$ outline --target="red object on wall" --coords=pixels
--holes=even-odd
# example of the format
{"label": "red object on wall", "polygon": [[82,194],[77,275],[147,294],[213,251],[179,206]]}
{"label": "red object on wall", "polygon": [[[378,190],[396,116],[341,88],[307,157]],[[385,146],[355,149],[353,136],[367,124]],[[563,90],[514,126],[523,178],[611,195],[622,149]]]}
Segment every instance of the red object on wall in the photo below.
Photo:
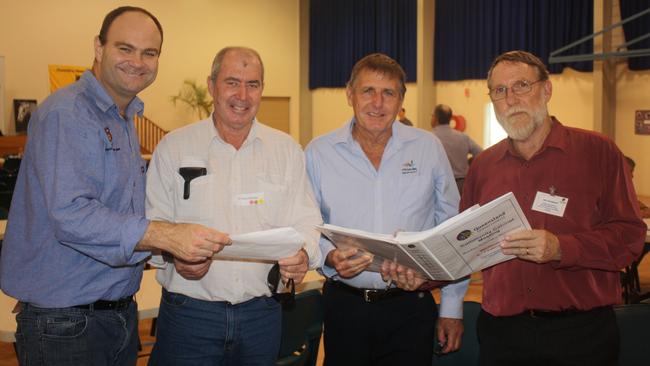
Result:
{"label": "red object on wall", "polygon": [[457,130],[462,132],[465,131],[466,127],[466,121],[464,117],[460,115],[452,115],[451,119],[455,122],[453,128]]}

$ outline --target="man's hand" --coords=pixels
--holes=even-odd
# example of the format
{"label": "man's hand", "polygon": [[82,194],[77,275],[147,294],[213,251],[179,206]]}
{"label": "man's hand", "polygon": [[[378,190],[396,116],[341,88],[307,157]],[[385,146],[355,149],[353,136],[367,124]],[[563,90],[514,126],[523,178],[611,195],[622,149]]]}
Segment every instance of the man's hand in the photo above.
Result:
{"label": "man's hand", "polygon": [[208,271],[212,262],[212,259],[207,259],[202,262],[190,263],[174,257],[173,261],[176,272],[184,278],[188,280],[198,280],[202,278]]}
{"label": "man's hand", "polygon": [[286,258],[280,259],[278,263],[280,267],[280,272],[283,283],[287,283],[289,279],[293,279],[295,284],[301,283],[308,269],[308,257],[307,253],[304,249],[300,249],[294,256]]}
{"label": "man's hand", "polygon": [[443,354],[455,351],[459,349],[461,345],[462,335],[464,331],[462,319],[446,318],[439,318],[436,331],[438,340],[442,345],[441,351]]}
{"label": "man's hand", "polygon": [[419,289],[427,280],[421,276],[418,272],[389,260],[384,260],[381,267],[381,271],[382,279],[386,282],[392,281],[399,288],[409,291],[413,291]]}
{"label": "man's hand", "polygon": [[335,249],[329,252],[326,258],[326,264],[331,267],[335,268],[338,273],[341,277],[348,278],[354,277],[369,267],[373,260],[373,256],[369,253],[365,253],[355,258],[359,250],[355,248],[348,248],[346,249]]}
{"label": "man's hand", "polygon": [[554,260],[558,261],[561,260],[561,250],[558,238],[553,234],[545,230],[523,230],[506,235],[501,245],[502,252],[507,255],[514,255],[521,259],[538,263],[546,263]]}
{"label": "man's hand", "polygon": [[202,262],[207,259],[211,259],[214,254],[222,250],[225,245],[230,245],[231,241],[228,235],[213,229],[197,224],[176,224],[158,221],[151,221],[144,236],[135,248],[139,250],[148,250],[157,249],[168,252],[176,258],[181,259],[187,262]]}

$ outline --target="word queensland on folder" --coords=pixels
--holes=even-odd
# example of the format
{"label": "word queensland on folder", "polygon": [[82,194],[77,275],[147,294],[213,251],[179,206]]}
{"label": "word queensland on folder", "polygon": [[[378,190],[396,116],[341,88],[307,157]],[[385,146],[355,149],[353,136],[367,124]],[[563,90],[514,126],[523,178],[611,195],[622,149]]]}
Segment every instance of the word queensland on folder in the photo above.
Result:
{"label": "word queensland on folder", "polygon": [[505,255],[501,252],[499,244],[507,233],[531,228],[512,191],[502,196],[482,206],[476,205],[451,218],[432,229],[420,232],[399,232],[395,235],[377,234],[327,224],[316,228],[340,249],[354,247],[374,255],[373,263],[368,270],[378,271],[385,258],[415,270],[431,280],[455,280],[496,264],[515,258],[515,256]]}

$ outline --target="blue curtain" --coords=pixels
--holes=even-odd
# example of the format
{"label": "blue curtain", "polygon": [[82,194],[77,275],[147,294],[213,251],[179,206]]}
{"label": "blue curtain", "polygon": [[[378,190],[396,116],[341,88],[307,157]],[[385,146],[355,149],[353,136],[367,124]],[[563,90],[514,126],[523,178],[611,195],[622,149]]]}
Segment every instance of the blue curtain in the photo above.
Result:
{"label": "blue curtain", "polygon": [[[640,36],[650,33],[650,13],[622,25],[626,42],[634,39]],[[650,1],[646,0],[620,0],[620,6],[621,18],[624,19],[650,8]],[[630,70],[646,70],[650,69],[650,56],[645,56],[641,57],[633,57],[628,59],[628,66]],[[629,50],[646,49],[650,49],[650,37],[639,42],[629,46]]]}
{"label": "blue curtain", "polygon": [[[435,12],[434,80],[449,81],[468,79],[485,79],[492,60],[503,52],[517,49],[529,51],[547,63],[548,57],[551,52],[593,32],[593,0],[436,0]],[[593,66],[591,62],[548,64],[550,73],[560,73],[564,67],[568,66],[581,71],[591,71]],[[593,53],[593,46],[591,42],[586,42],[562,54],[563,55]]]}
{"label": "blue curtain", "polygon": [[329,87],[344,87],[353,66],[361,57],[374,52],[385,53],[399,62],[406,72],[408,81],[416,81],[417,33],[417,0],[310,0],[310,88]]}

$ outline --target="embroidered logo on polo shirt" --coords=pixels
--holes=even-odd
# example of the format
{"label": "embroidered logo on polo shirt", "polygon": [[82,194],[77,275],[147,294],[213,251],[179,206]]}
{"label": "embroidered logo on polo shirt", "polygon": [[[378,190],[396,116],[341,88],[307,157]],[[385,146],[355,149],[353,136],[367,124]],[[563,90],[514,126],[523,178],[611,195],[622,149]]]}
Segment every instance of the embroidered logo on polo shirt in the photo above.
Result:
{"label": "embroidered logo on polo shirt", "polygon": [[402,164],[402,175],[411,174],[417,173],[417,167],[414,161],[412,160],[409,161]]}

